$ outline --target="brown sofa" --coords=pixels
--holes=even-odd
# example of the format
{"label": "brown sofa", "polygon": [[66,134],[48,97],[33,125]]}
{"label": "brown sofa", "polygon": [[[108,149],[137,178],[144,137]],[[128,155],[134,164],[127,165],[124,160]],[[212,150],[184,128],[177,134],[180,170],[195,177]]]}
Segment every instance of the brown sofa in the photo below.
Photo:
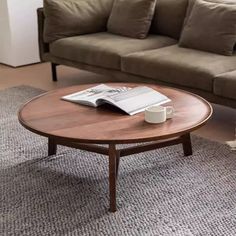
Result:
{"label": "brown sofa", "polygon": [[56,68],[57,65],[64,65],[103,74],[110,75],[115,80],[151,82],[184,89],[198,94],[211,102],[236,108],[236,52],[231,56],[225,56],[197,50],[178,47],[178,41],[184,21],[188,4],[188,0],[158,0],[152,25],[149,36],[145,39],[137,39],[116,35],[106,32],[99,32],[95,33],[63,38],[48,44],[43,41],[44,21],[44,13],[42,8],[38,10],[39,42],[41,61],[52,63],[53,80],[57,81]]}

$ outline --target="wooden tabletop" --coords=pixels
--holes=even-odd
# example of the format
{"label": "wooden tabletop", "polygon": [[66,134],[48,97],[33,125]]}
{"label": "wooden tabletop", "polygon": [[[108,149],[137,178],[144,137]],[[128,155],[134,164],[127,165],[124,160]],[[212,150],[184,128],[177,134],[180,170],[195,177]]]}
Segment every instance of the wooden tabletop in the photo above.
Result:
{"label": "wooden tabletop", "polygon": [[149,84],[111,83],[107,85],[117,87],[121,86],[134,87],[143,85],[148,86],[169,97],[172,101],[163,105],[172,105],[175,109],[175,114],[174,118],[169,120],[162,124],[149,124],[144,121],[144,113],[140,113],[136,115],[132,116],[127,115],[118,110],[111,107],[103,106],[96,108],[81,105],[61,100],[62,96],[67,95],[96,85],[94,84],[82,85],[59,89],[49,92],[37,97],[30,101],[21,108],[19,112],[19,120],[22,125],[29,130],[40,135],[48,137],[56,138],[67,141],[85,143],[110,144],[134,143],[160,140],[174,137],[188,133],[200,127],[205,124],[212,114],[212,107],[206,100],[196,95],[176,89]]}

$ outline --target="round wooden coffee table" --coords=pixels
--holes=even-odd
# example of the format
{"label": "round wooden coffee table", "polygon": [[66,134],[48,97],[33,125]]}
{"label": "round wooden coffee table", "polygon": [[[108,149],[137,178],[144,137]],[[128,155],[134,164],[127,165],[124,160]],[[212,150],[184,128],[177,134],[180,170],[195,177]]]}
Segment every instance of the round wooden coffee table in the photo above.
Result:
{"label": "round wooden coffee table", "polygon": [[[148,86],[168,96],[172,101],[166,104],[174,106],[175,110],[174,118],[169,120],[162,124],[149,124],[144,121],[144,112],[133,116],[126,115],[114,108],[103,106],[98,108],[94,108],[80,105],[61,100],[62,96],[86,89],[96,84],[82,85],[59,89],[43,94],[31,100],[22,107],[19,112],[19,121],[25,128],[37,134],[48,137],[48,154],[52,155],[56,154],[57,145],[62,145],[102,154],[109,156],[109,178],[110,200],[110,212],[116,212],[116,182],[120,158],[126,156],[168,146],[182,143],[184,155],[192,155],[190,132],[197,129],[205,124],[212,115],[212,107],[206,100],[196,95],[176,89],[149,84],[109,83],[110,86],[118,87],[121,86],[134,87],[143,85]],[[127,144],[130,143],[140,143],[132,147],[121,149],[116,148],[116,144]],[[108,148],[102,147],[95,144],[108,144]]]}

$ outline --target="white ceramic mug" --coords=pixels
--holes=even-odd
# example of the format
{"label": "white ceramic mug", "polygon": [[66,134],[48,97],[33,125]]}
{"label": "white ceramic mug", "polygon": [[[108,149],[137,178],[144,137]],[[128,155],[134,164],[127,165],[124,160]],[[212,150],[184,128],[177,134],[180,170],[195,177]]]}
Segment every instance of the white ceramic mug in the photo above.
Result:
{"label": "white ceramic mug", "polygon": [[168,119],[172,118],[174,114],[174,108],[171,106],[165,106],[167,107],[159,106],[150,106],[152,107],[148,107],[145,111],[145,121],[149,123],[156,124],[165,122]]}

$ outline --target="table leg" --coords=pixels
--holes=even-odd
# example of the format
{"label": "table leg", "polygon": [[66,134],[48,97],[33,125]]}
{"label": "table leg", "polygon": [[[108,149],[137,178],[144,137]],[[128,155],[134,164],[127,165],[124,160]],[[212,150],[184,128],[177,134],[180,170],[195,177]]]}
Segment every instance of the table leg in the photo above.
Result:
{"label": "table leg", "polygon": [[120,151],[116,152],[116,180],[118,177],[119,170],[120,156],[120,152],[118,152]]}
{"label": "table leg", "polygon": [[109,147],[109,183],[110,201],[110,212],[115,212],[116,210],[116,179],[117,161],[117,153],[115,144],[110,144]]}
{"label": "table leg", "polygon": [[192,147],[190,133],[186,134],[182,136],[181,136],[183,148],[184,154],[186,156],[192,155]]}
{"label": "table leg", "polygon": [[48,156],[55,155],[57,150],[57,145],[54,139],[49,137],[48,140]]}

